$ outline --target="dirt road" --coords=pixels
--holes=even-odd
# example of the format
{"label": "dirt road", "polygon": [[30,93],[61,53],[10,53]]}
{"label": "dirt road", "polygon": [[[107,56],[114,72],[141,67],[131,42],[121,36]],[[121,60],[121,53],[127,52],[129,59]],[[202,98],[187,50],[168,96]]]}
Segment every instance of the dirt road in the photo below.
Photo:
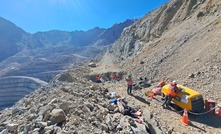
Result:
{"label": "dirt road", "polygon": [[121,71],[121,70],[118,64],[114,63],[113,60],[112,56],[108,53],[106,53],[103,57],[100,62],[97,63],[97,67],[96,68],[92,68],[92,73],[95,74],[93,73],[97,73],[101,74],[99,73],[113,72],[117,72]]}

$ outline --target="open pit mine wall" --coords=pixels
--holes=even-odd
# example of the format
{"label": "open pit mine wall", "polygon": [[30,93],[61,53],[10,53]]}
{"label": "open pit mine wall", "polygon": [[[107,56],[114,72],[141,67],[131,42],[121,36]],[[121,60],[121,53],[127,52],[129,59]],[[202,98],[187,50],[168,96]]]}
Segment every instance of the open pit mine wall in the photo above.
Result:
{"label": "open pit mine wall", "polygon": [[0,110],[1,110],[5,108],[10,107],[16,102],[27,95],[28,94],[32,92],[38,88],[39,88],[48,84],[48,83],[38,79],[30,77],[20,76],[11,76],[7,77],[4,77],[0,78]]}

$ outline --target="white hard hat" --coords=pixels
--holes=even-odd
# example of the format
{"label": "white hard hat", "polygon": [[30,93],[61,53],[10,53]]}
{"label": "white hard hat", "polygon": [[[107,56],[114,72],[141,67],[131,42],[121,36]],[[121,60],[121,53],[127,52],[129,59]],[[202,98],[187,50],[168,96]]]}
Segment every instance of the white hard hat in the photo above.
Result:
{"label": "white hard hat", "polygon": [[172,82],[175,86],[177,84],[177,80],[175,80]]}

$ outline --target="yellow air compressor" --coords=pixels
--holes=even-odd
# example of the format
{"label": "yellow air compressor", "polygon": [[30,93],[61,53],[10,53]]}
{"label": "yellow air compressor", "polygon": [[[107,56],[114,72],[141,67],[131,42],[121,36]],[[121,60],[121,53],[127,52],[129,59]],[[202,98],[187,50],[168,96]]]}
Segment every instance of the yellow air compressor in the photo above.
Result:
{"label": "yellow air compressor", "polygon": [[[185,108],[189,111],[198,112],[202,112],[204,109],[204,101],[202,95],[196,91],[189,88],[181,85],[179,84],[177,84],[177,87],[181,90],[178,92],[176,92],[176,95],[172,100],[176,105],[183,109],[185,109]],[[162,95],[164,96],[168,93],[169,87],[170,84],[168,84],[162,87]]]}

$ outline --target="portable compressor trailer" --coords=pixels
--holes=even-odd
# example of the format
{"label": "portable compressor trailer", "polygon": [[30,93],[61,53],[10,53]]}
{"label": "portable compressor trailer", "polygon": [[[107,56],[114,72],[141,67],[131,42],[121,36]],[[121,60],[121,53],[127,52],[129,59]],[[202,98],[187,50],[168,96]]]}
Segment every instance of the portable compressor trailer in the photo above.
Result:
{"label": "portable compressor trailer", "polygon": [[[179,84],[177,84],[177,87],[181,90],[178,92],[176,92],[176,95],[172,100],[175,104],[176,105],[181,108],[184,109],[186,108],[186,110],[199,113],[203,111],[204,109],[204,102],[202,94],[201,94],[194,90]],[[168,92],[170,84],[169,84],[162,86],[162,95],[165,96]]]}

